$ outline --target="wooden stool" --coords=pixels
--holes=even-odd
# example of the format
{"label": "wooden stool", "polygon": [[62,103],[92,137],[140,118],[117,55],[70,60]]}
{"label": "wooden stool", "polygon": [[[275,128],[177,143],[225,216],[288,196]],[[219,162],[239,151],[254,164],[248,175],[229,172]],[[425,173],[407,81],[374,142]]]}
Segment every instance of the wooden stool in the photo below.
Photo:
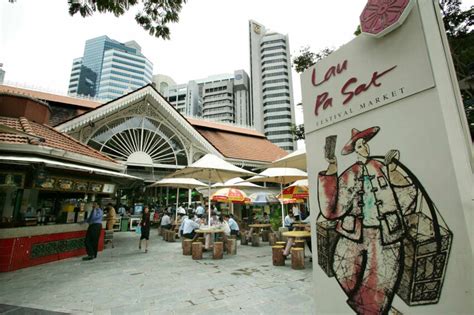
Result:
{"label": "wooden stool", "polygon": [[183,255],[191,255],[192,253],[192,246],[193,240],[189,239],[185,239],[183,242]]}
{"label": "wooden stool", "polygon": [[241,243],[239,244],[244,245],[248,245],[248,238],[246,234],[242,233],[241,238]]}
{"label": "wooden stool", "polygon": [[172,230],[171,230],[169,231],[168,232],[168,242],[175,242],[176,238],[176,232]]}
{"label": "wooden stool", "polygon": [[205,238],[203,237],[199,237],[196,239],[197,242],[201,242],[204,246],[205,242]]}
{"label": "wooden stool", "polygon": [[298,270],[300,269],[304,269],[304,249],[300,248],[292,248],[291,251],[291,257],[292,269]]}
{"label": "wooden stool", "polygon": [[269,233],[268,237],[269,245],[272,246],[276,244],[276,234],[274,233]]}
{"label": "wooden stool", "polygon": [[263,242],[267,242],[269,241],[269,237],[270,231],[268,230],[263,230],[262,233],[262,240]]}
{"label": "wooden stool", "polygon": [[260,246],[260,235],[255,233],[253,234],[252,235],[252,245],[253,247],[257,247]]}
{"label": "wooden stool", "polygon": [[282,241],[279,241],[275,242],[276,247],[277,246],[281,246],[285,247],[286,246],[286,242]]}
{"label": "wooden stool", "polygon": [[303,257],[305,254],[305,241],[303,240],[296,240],[293,245],[294,248],[299,248],[303,249]]}
{"label": "wooden stool", "polygon": [[223,242],[214,242],[213,253],[213,259],[222,259],[223,257]]}
{"label": "wooden stool", "polygon": [[167,231],[166,229],[162,231],[161,235],[163,240],[166,241],[166,236],[168,229]]}
{"label": "wooden stool", "polygon": [[283,255],[284,246],[272,246],[272,261],[274,266],[284,266],[285,264],[285,258]]}
{"label": "wooden stool", "polygon": [[192,242],[192,259],[195,260],[201,260],[203,256],[202,252],[203,244],[200,242]]}
{"label": "wooden stool", "polygon": [[227,254],[230,255],[236,255],[237,251],[236,243],[236,239],[230,238],[228,239],[227,240],[226,246]]}

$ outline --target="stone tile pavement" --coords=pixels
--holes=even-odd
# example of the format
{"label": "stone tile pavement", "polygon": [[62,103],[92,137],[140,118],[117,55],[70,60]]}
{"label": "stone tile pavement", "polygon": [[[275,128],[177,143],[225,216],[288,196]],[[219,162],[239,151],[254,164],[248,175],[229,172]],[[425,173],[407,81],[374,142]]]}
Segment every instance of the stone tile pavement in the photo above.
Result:
{"label": "stone tile pavement", "polygon": [[272,266],[271,249],[265,242],[259,247],[243,246],[239,245],[236,256],[225,255],[223,260],[212,260],[212,253],[206,252],[203,260],[193,261],[190,256],[182,256],[181,242],[171,243],[162,241],[153,229],[148,253],[138,252],[138,236],[131,232],[114,233],[115,249],[108,246],[94,261],[82,261],[79,257],[6,273],[0,273],[0,304],[19,306],[51,311],[81,314],[219,314],[229,313],[250,314],[314,314],[314,308],[312,294],[312,266],[307,257],[305,270],[291,270],[291,262],[287,260],[286,266],[276,267]]}

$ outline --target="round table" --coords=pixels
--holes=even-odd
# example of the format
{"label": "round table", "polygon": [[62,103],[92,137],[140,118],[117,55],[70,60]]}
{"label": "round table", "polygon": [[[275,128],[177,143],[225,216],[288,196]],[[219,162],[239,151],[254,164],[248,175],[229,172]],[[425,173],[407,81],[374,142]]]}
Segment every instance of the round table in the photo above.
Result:
{"label": "round table", "polygon": [[283,232],[282,235],[288,237],[292,237],[297,239],[302,238],[306,238],[311,237],[311,232],[307,231],[286,231],[288,232]]}

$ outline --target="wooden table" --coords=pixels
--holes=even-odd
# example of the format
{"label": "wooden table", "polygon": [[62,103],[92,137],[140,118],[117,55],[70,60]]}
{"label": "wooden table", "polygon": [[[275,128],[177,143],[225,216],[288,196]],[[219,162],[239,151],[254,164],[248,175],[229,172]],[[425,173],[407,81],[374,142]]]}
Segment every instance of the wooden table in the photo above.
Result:
{"label": "wooden table", "polygon": [[271,232],[272,230],[272,224],[268,223],[269,224],[266,223],[262,224],[252,224],[248,225],[249,227],[257,230],[257,233],[261,232],[260,231],[260,229],[264,229],[266,228],[270,230]]}
{"label": "wooden table", "polygon": [[295,224],[296,223],[292,224],[292,228],[293,227],[296,229],[294,230],[300,231],[305,230],[306,226],[307,227],[311,225],[308,223],[297,223]]}
{"label": "wooden table", "polygon": [[282,235],[288,237],[292,237],[298,239],[311,237],[311,232],[307,231],[286,231],[288,232],[283,232]]}
{"label": "wooden table", "polygon": [[227,238],[223,229],[212,229],[206,228],[208,229],[196,229],[195,232],[195,237],[192,239],[195,240],[200,236],[198,235],[202,234],[205,239],[206,234],[209,234],[211,238],[210,241],[209,248],[212,248],[213,246],[213,242],[212,235],[218,234],[222,234],[224,245],[227,239]]}

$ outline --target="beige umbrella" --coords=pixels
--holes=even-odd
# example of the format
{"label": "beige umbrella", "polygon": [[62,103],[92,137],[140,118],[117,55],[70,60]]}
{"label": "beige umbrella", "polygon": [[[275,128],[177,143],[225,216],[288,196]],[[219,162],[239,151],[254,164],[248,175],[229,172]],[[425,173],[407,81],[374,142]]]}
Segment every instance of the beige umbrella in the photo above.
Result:
{"label": "beige umbrella", "polygon": [[291,153],[284,157],[279,159],[272,162],[269,166],[273,168],[276,167],[284,167],[295,168],[300,169],[306,171],[307,167],[306,160],[306,151],[307,150],[303,149],[302,150],[298,150]]}
{"label": "beige umbrella", "polygon": [[207,180],[208,184],[209,199],[208,206],[208,223],[210,227],[211,204],[210,200],[211,194],[210,192],[211,188],[211,182],[224,182],[229,179],[239,176],[251,176],[256,174],[254,173],[240,168],[212,154],[206,154],[202,158],[188,166],[168,176],[168,178],[185,177],[189,177],[203,180]]}
{"label": "beige umbrella", "polygon": [[[278,167],[274,168],[269,168],[255,176],[248,179],[247,182],[272,182],[280,184],[280,194],[282,194],[283,186],[294,181],[307,178],[307,173],[299,169],[293,168],[289,168]],[[282,226],[284,226],[284,206],[282,201],[280,200],[281,207],[282,213]]]}
{"label": "beige umbrella", "polygon": [[[208,186],[204,183],[195,179],[191,178],[165,178],[158,181],[148,187],[172,187],[177,188],[176,204],[175,215],[175,220],[177,220],[177,211],[179,203],[179,189],[182,188],[187,189],[191,189],[201,187],[206,187]],[[189,197],[191,196],[189,193]],[[190,199],[189,202],[190,204]]]}

